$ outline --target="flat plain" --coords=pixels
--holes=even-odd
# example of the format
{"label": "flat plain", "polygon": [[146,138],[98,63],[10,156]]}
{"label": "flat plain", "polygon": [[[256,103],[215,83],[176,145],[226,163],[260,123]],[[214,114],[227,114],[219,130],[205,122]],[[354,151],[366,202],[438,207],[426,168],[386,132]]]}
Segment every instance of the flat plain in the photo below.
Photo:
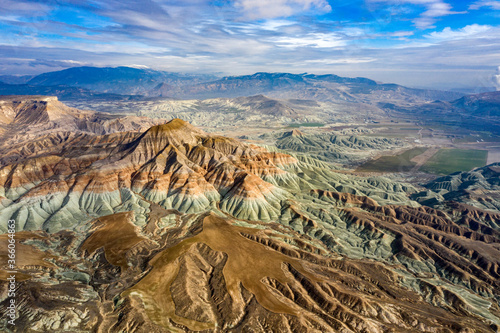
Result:
{"label": "flat plain", "polygon": [[433,173],[445,175],[461,171],[467,171],[477,167],[482,167],[486,165],[488,156],[488,150],[464,149],[440,149],[437,153],[428,160],[423,166],[421,170]]}

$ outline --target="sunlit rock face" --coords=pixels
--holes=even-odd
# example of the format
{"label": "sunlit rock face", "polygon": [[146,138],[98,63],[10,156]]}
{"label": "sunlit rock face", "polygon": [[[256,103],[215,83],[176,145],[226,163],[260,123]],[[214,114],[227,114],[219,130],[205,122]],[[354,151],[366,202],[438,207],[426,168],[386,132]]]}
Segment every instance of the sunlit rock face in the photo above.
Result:
{"label": "sunlit rock face", "polygon": [[[52,98],[14,98],[1,101],[0,220],[17,220],[19,330],[30,332],[173,332],[496,332],[500,326],[500,213],[497,205],[498,165],[444,177],[428,184],[427,189],[381,177],[361,177],[335,170],[330,164],[310,156],[293,156],[205,132],[178,118],[166,123],[135,117],[110,117],[96,112],[71,109]],[[283,143],[295,147],[300,141],[319,148],[324,142],[319,136],[307,137],[298,131],[291,131]],[[355,147],[387,143],[330,137],[328,146]],[[7,294],[7,271],[0,267],[0,295]],[[6,244],[5,224],[1,224],[1,244]],[[0,257],[7,257],[7,247],[1,245]],[[433,200],[432,208],[418,203]],[[0,330],[6,330],[7,322],[1,320]],[[0,301],[4,307],[7,300],[4,295]]]}

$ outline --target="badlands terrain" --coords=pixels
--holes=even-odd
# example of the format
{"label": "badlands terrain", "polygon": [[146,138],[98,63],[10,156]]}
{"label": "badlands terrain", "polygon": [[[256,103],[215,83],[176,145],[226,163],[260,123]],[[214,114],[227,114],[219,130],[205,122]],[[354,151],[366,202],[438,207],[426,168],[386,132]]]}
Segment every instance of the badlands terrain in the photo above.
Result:
{"label": "badlands terrain", "polygon": [[[308,89],[299,99],[286,96],[290,77],[276,78],[285,90],[273,89],[271,97],[254,91],[247,97],[223,96],[206,99],[175,99],[164,97],[166,86],[155,86],[155,99],[106,100],[72,101],[70,107],[51,96],[4,96],[0,98],[0,221],[16,220],[18,317],[14,328],[2,317],[0,330],[7,332],[436,332],[500,332],[500,163],[485,163],[495,149],[495,115],[481,113],[488,95],[473,104],[450,95],[442,111],[473,109],[491,120],[491,132],[474,132],[474,128],[453,128],[425,116],[425,109],[415,107],[438,93],[382,86],[361,80],[342,82],[346,100],[322,98],[325,86]],[[210,89],[229,89],[221,84],[193,83],[185,92],[200,97]],[[478,150],[476,164],[461,171],[471,158],[450,166],[442,161]],[[1,308],[7,307],[7,267],[0,267]],[[0,256],[4,264],[7,258],[7,226],[2,222]],[[305,87],[317,84],[318,77],[302,77]],[[237,85],[232,78],[225,80],[246,93],[251,85]],[[363,85],[371,86],[370,99],[360,90]],[[80,110],[93,108],[113,113]],[[183,85],[171,83],[175,90]]]}

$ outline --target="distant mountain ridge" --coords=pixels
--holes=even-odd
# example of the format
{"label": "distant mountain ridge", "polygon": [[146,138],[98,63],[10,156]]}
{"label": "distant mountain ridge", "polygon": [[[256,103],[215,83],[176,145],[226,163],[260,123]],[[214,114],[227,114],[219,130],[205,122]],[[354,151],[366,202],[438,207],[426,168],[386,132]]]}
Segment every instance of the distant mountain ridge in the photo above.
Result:
{"label": "distant mountain ridge", "polygon": [[500,117],[500,91],[495,91],[493,92],[488,92],[484,93],[465,96],[451,103],[455,106],[466,110],[477,116],[487,116]]}
{"label": "distant mountain ridge", "polygon": [[138,98],[138,96],[134,96],[121,94],[107,93],[100,93],[84,88],[62,85],[39,86],[27,84],[8,84],[0,82],[0,95],[45,95],[56,96],[62,100],[80,100],[84,99],[86,100],[90,99],[95,100],[120,100],[125,99]]}
{"label": "distant mountain ridge", "polygon": [[132,94],[142,94],[162,83],[166,83],[170,85],[176,86],[203,81],[213,80],[215,77],[211,75],[171,73],[149,69],[143,69],[128,67],[85,67],[75,67],[59,71],[44,73],[37,76],[26,82],[31,85],[42,86],[47,86],[62,85],[80,87],[103,93]]}
{"label": "distant mountain ridge", "polygon": [[370,79],[360,77],[354,78],[342,77],[332,74],[318,75],[305,73],[301,74],[281,73],[270,73],[261,72],[250,75],[236,76],[229,76],[213,81],[200,83],[162,90],[163,91],[154,90],[149,93],[150,96],[193,98],[201,99],[217,97],[234,97],[265,94],[272,97],[283,98],[290,98],[313,99],[325,101],[365,102],[371,96],[377,98],[403,98],[418,101],[422,100],[431,101],[437,99],[447,101],[451,101],[464,96],[462,93],[442,91],[409,88],[395,84],[382,84]]}
{"label": "distant mountain ridge", "polygon": [[[320,75],[305,73],[300,74],[259,72],[251,75],[229,76],[219,78],[214,75],[202,74],[185,74],[127,67],[74,67],[65,70],[45,73],[36,76],[27,81],[28,94],[45,94],[56,95],[60,98],[66,98],[54,91],[40,91],[41,87],[70,87],[89,90],[95,93],[102,93],[126,95],[141,95],[147,97],[160,97],[190,99],[205,99],[223,97],[229,98],[264,94],[269,97],[287,99],[291,98],[308,99],[323,101],[365,103],[373,104],[378,101],[394,101],[417,102],[438,100],[451,101],[464,97],[463,93],[410,88],[394,84],[379,83],[371,79],[360,77],[352,78],[329,74]],[[13,94],[18,93],[11,88],[6,94]]]}
{"label": "distant mountain ridge", "polygon": [[444,125],[481,131],[489,131],[497,134],[500,130],[500,91],[477,94],[468,95],[452,101],[437,101],[410,106],[404,106],[387,103],[379,103],[378,106],[387,112],[391,112],[411,115],[428,123],[439,123]]}
{"label": "distant mountain ridge", "polygon": [[0,75],[0,83],[11,84],[24,84],[26,83],[36,75]]}

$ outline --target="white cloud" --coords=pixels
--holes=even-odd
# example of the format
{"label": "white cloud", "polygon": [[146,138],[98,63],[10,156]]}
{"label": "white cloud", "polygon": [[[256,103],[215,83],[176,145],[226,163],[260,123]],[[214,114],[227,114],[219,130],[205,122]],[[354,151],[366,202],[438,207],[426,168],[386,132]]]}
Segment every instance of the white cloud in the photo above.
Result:
{"label": "white cloud", "polygon": [[[349,21],[347,17],[338,18],[345,21],[328,22],[314,19],[314,15],[332,11],[326,0],[247,0],[217,1],[222,6],[216,6],[209,0],[151,1],[150,5],[130,0],[93,0],[95,7],[73,5],[84,15],[89,11],[102,18],[103,26],[74,25],[35,18],[26,11],[27,0],[2,0],[0,9],[9,8],[0,12],[2,23],[11,28],[0,31],[0,71],[7,73],[27,74],[65,68],[81,64],[104,66],[136,64],[173,71],[198,72],[223,72],[230,75],[267,71],[332,73],[370,77],[377,80],[424,86],[442,82],[470,85],[480,74],[491,87],[493,78],[500,88],[500,72],[495,75],[493,69],[499,64],[500,50],[500,27],[473,24],[473,16],[464,15],[462,28],[435,29],[426,31],[423,38],[415,27],[409,31],[393,31],[391,20],[411,20],[418,28],[428,28],[443,16],[456,14],[453,7],[458,3],[450,0],[364,0],[372,5],[375,23],[387,25],[384,29],[375,28],[369,17],[362,23]],[[499,0],[470,0],[471,8],[498,8]],[[58,5],[45,8],[44,16],[49,12]],[[341,6],[355,4],[351,0]],[[95,20],[94,15],[89,15],[89,20]],[[30,33],[19,35],[18,31]],[[60,5],[70,0],[61,0]],[[311,15],[307,19],[300,15]]]}
{"label": "white cloud", "polygon": [[145,65],[137,64],[130,64],[126,66],[129,67],[140,69],[149,69],[150,67]]}
{"label": "white cloud", "polygon": [[15,0],[2,0],[0,3],[0,12],[5,13],[14,13],[12,12],[28,14],[33,17],[38,16],[45,16],[52,8],[47,4],[42,3],[38,2],[31,2]]}
{"label": "white cloud", "polygon": [[1,15],[0,17],[0,21],[13,22],[22,22],[21,20],[21,16],[15,15]]}
{"label": "white cloud", "polygon": [[292,48],[302,47],[325,48],[334,48],[346,45],[346,42],[342,38],[335,34],[329,33],[313,33],[300,37],[288,37],[290,36],[274,38],[272,41],[279,47]]}
{"label": "white cloud", "polygon": [[462,14],[466,12],[456,12],[451,10],[453,6],[441,0],[366,0],[373,3],[388,3],[396,5],[408,4],[415,5],[424,6],[426,10],[418,17],[413,20],[413,22],[418,29],[424,29],[433,28],[437,18],[449,15],[456,14]]}
{"label": "white cloud", "polygon": [[[447,3],[440,1],[434,1],[428,0],[425,4],[427,10],[423,13],[422,13],[420,17],[414,20],[415,26],[420,29],[425,29],[432,28],[434,23],[435,23],[437,18],[449,15],[458,14],[463,14],[463,12],[455,12],[451,10],[452,6]],[[419,2],[421,1],[409,0],[411,2]]]}
{"label": "white cloud", "polygon": [[492,80],[493,83],[497,91],[500,91],[500,66],[497,67],[496,75],[493,75]]}
{"label": "white cloud", "polygon": [[414,35],[414,32],[412,31],[394,31],[396,32],[389,33],[388,36],[395,37],[408,37]]}
{"label": "white cloud", "polygon": [[260,27],[261,28],[265,30],[276,31],[281,30],[279,29],[285,26],[289,26],[295,24],[295,22],[286,20],[266,20],[265,22],[259,25]]}
{"label": "white cloud", "polygon": [[368,33],[368,31],[367,30],[363,28],[353,27],[346,27],[341,30],[341,32],[347,36],[352,37],[362,37],[367,35]]}
{"label": "white cloud", "polygon": [[298,13],[315,9],[320,12],[325,13],[332,11],[331,7],[326,0],[275,0],[271,1],[267,0],[237,0],[235,6],[242,11],[244,16],[249,19],[266,19],[282,17],[288,17]]}
{"label": "white cloud", "polygon": [[[468,25],[460,29],[454,30],[449,27],[444,28],[442,31],[436,32],[432,32],[424,37],[437,40],[447,40],[466,39],[472,37],[477,37],[491,31],[492,27],[488,25],[484,25],[472,24],[473,25]],[[484,36],[487,37],[487,35]]]}
{"label": "white cloud", "polygon": [[305,63],[316,64],[332,65],[335,64],[356,64],[367,63],[372,62],[377,60],[374,58],[339,58],[337,59],[322,59],[310,60],[306,60]]}
{"label": "white cloud", "polygon": [[482,1],[477,1],[470,5],[469,8],[471,10],[477,10],[483,7],[488,7],[495,10],[500,10],[500,1],[484,0],[480,0]]}
{"label": "white cloud", "polygon": [[119,11],[110,14],[113,18],[123,24],[132,25],[159,31],[167,31],[169,27],[166,23],[168,21],[168,17],[160,17],[160,18],[150,15],[138,12],[131,10],[126,9]]}

